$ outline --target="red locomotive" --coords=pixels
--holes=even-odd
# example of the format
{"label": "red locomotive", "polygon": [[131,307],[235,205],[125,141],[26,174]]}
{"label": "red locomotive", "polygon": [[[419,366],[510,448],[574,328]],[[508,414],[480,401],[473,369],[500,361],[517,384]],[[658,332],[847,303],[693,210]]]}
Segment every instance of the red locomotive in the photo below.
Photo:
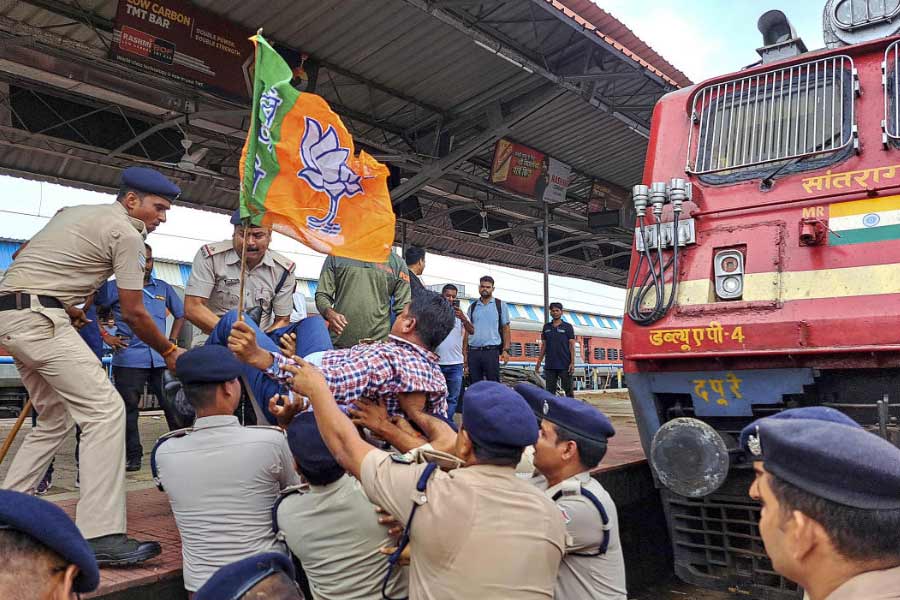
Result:
{"label": "red locomotive", "polygon": [[757,530],[759,507],[746,495],[753,473],[737,449],[735,434],[752,419],[790,407],[820,404],[838,408],[895,443],[900,443],[900,37],[900,5],[896,2],[873,3],[829,0],[824,11],[826,49],[809,53],[780,11],[765,13],[758,24],[764,38],[760,64],[666,95],[655,108],[644,178],[646,185],[634,187],[634,204],[638,216],[623,334],[624,368],[644,447],[660,488],[671,534],[677,575],[702,586],[737,589],[758,598],[799,598],[800,590],[772,570]]}

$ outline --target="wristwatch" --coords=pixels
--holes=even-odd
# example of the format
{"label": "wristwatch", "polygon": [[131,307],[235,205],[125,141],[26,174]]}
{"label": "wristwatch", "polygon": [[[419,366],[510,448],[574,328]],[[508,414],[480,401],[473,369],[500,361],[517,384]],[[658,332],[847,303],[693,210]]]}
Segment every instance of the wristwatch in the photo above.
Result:
{"label": "wristwatch", "polygon": [[510,352],[510,348],[504,348],[502,351],[502,353],[506,353],[509,354]]}
{"label": "wristwatch", "polygon": [[178,342],[177,338],[169,338],[168,341],[172,343],[177,345]]}

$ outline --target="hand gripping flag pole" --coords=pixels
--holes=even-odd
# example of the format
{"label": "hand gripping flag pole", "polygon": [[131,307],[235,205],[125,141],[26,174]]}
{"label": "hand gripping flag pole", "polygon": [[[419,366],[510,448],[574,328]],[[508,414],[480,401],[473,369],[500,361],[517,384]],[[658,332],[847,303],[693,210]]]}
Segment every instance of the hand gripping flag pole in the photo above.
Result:
{"label": "hand gripping flag pole", "polygon": [[[250,222],[249,218],[242,218],[243,232],[241,258],[241,266],[239,278],[239,287],[238,318],[239,322],[244,320],[244,295],[246,272],[246,251]],[[259,96],[257,92],[259,69],[259,52],[255,50],[254,67],[254,81],[251,114],[251,124],[248,134],[248,144],[250,137],[254,134],[253,125],[256,121],[255,116],[258,110]],[[241,198],[240,204],[244,204],[244,196],[245,192],[244,185],[246,181],[242,176],[242,185],[240,194]],[[256,35],[261,37],[263,29],[258,28]]]}

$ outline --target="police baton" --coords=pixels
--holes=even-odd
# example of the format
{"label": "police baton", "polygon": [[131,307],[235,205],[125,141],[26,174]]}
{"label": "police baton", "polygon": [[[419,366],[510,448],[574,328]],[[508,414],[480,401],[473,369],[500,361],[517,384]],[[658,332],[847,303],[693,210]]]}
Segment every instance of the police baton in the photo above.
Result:
{"label": "police baton", "polygon": [[32,404],[30,397],[25,403],[21,412],[17,420],[12,429],[5,439],[2,446],[0,449],[0,465],[3,462],[17,434],[21,428],[26,417],[31,412]]}

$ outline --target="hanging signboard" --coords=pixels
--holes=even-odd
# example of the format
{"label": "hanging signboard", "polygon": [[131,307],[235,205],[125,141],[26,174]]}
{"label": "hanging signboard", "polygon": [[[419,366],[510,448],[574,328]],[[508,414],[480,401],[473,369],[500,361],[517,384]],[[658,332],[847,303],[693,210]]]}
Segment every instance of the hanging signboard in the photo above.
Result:
{"label": "hanging signboard", "polygon": [[501,139],[496,143],[490,177],[491,182],[512,191],[533,197],[537,200],[549,203],[563,202],[571,179],[571,170],[570,166],[539,151],[506,139]]}
{"label": "hanging signboard", "polygon": [[248,38],[254,33],[210,12],[197,7],[184,0],[119,0],[117,9],[111,55],[116,60],[232,99],[245,101],[249,99],[244,72],[253,57],[253,47]]}

